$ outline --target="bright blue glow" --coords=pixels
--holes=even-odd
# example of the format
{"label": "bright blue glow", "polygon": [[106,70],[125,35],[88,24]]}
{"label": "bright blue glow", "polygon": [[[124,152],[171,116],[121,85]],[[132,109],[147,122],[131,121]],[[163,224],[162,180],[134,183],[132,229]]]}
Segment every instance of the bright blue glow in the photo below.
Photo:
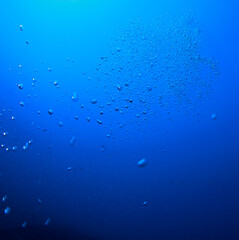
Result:
{"label": "bright blue glow", "polygon": [[239,55],[238,38],[238,2],[220,0],[183,1],[169,0],[33,0],[10,0],[1,2],[0,67],[0,196],[2,200],[2,211],[0,215],[0,239],[3,230],[11,228],[12,232],[22,226],[26,230],[35,225],[37,229],[43,226],[51,230],[72,227],[72,232],[77,231],[87,236],[92,235],[106,240],[111,239],[151,240],[160,239],[238,239],[238,181],[239,136],[238,59]]}

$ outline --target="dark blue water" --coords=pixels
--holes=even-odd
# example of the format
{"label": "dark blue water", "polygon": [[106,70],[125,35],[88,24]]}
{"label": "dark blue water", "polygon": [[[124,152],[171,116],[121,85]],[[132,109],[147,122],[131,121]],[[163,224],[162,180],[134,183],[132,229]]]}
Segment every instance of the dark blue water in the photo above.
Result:
{"label": "dark blue water", "polygon": [[239,54],[238,5],[236,1],[221,1],[131,0],[112,1],[82,0],[9,0],[0,3],[0,145],[0,240],[19,240],[38,239],[161,240],[239,240],[239,98],[238,91],[239,85],[238,60]]}

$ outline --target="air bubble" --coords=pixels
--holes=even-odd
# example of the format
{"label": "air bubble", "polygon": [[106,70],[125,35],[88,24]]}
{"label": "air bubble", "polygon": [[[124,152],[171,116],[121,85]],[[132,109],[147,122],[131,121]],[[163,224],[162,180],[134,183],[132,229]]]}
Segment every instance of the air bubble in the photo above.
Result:
{"label": "air bubble", "polygon": [[102,121],[98,119],[97,118],[97,122],[100,124],[102,124]]}
{"label": "air bubble", "polygon": [[75,91],[72,96],[72,100],[75,101],[79,100],[78,99],[77,93]]}
{"label": "air bubble", "polygon": [[51,116],[53,114],[53,110],[51,109],[49,109],[48,112]]}
{"label": "air bubble", "polygon": [[23,84],[18,84],[18,88],[21,89],[23,89]]}
{"label": "air bubble", "polygon": [[97,102],[97,100],[96,99],[92,99],[91,102],[92,104],[96,104]]}
{"label": "air bubble", "polygon": [[13,146],[12,149],[14,151],[18,150],[17,149],[17,146]]}
{"label": "air bubble", "polygon": [[7,195],[4,195],[2,198],[2,202],[6,202],[7,198],[8,199]]}
{"label": "air bubble", "polygon": [[11,211],[11,208],[10,207],[6,207],[4,210],[4,214],[7,215],[9,215]]}
{"label": "air bubble", "polygon": [[24,221],[21,226],[23,227],[21,228],[26,228],[27,224],[27,221]]}
{"label": "air bubble", "polygon": [[49,225],[51,220],[52,219],[48,218],[47,219],[44,224],[47,225]]}
{"label": "air bubble", "polygon": [[146,166],[147,162],[145,158],[142,159],[138,161],[138,166],[140,167],[142,167]]}
{"label": "air bubble", "polygon": [[73,136],[70,141],[70,144],[73,145],[75,144],[76,138]]}
{"label": "air bubble", "polygon": [[214,112],[211,116],[211,119],[214,120],[218,117],[217,116]]}

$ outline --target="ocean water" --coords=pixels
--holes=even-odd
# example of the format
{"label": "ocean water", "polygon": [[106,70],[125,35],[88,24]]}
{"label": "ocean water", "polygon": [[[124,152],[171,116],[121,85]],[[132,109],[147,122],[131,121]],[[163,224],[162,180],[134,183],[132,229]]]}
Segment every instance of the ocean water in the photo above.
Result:
{"label": "ocean water", "polygon": [[0,240],[28,240],[33,239],[84,240],[239,240],[239,75],[238,66],[239,48],[238,1],[212,0],[179,0],[114,0],[8,0],[0,3],[0,167]]}

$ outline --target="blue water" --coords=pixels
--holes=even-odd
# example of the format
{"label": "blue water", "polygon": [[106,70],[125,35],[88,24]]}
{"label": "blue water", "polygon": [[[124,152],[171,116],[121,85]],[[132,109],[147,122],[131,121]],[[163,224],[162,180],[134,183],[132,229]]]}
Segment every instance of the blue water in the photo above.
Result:
{"label": "blue water", "polygon": [[162,240],[239,240],[239,97],[238,93],[239,83],[238,59],[239,55],[238,2],[234,1],[216,0],[207,1],[171,0],[123,0],[119,1],[97,0],[10,0],[0,2],[0,145],[0,239],[22,240],[35,239]]}

